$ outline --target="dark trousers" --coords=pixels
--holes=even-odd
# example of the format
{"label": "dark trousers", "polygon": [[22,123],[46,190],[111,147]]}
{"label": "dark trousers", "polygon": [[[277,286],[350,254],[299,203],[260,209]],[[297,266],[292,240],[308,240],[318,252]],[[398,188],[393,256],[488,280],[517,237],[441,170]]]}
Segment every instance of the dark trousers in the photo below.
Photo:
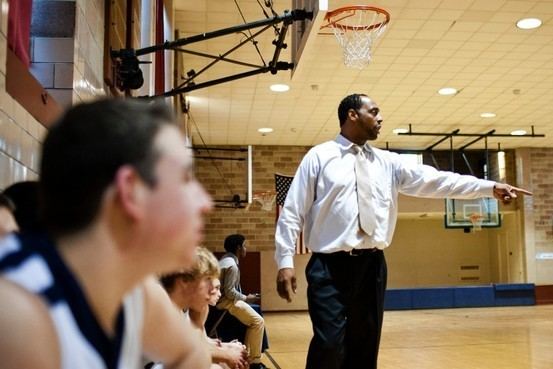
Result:
{"label": "dark trousers", "polygon": [[387,279],[387,269],[383,251],[376,251],[357,256],[353,256],[344,252],[329,254],[313,253],[306,268],[308,304],[314,335],[311,341],[307,358],[306,369],[376,369],[383,317],[384,296]]}

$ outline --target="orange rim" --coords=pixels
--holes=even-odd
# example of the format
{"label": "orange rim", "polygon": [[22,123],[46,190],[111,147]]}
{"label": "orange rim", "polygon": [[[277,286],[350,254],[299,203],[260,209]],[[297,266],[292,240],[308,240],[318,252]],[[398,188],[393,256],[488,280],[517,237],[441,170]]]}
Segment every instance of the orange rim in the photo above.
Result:
{"label": "orange rim", "polygon": [[[365,5],[354,5],[350,6],[341,7],[331,11],[327,12],[325,16],[325,21],[329,21],[327,24],[322,26],[321,29],[331,27],[336,27],[338,24],[341,28],[349,30],[371,30],[386,25],[390,20],[390,16],[389,12],[383,9],[377,7]],[[354,15],[356,11],[368,11],[366,10],[376,12],[385,16],[385,20],[382,22],[370,25],[368,28],[364,25],[353,25],[353,26],[341,24],[341,21],[350,17]],[[350,11],[354,11],[350,14],[345,14],[341,17],[334,20],[330,19],[343,13],[352,12]]]}

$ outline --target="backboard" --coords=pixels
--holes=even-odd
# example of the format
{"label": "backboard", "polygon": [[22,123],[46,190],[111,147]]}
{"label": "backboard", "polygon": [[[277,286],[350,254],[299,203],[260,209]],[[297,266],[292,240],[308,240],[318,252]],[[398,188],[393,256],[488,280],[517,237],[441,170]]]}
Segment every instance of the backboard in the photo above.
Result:
{"label": "backboard", "polygon": [[301,59],[302,54],[304,53],[312,47],[315,39],[324,20],[325,15],[328,10],[328,0],[292,0],[292,9],[304,9],[309,12],[313,12],[313,17],[311,20],[307,19],[303,21],[294,21],[291,28],[292,50],[292,61],[294,64],[294,68],[292,71],[292,77],[296,74],[300,74],[303,66]]}
{"label": "backboard", "polygon": [[474,226],[470,218],[479,217],[479,227],[486,228],[501,227],[501,218],[499,211],[498,201],[493,198],[483,198],[481,199],[471,199],[467,200],[453,199],[446,199],[445,202],[446,207],[445,222],[445,228],[462,228],[466,229],[473,228]]}

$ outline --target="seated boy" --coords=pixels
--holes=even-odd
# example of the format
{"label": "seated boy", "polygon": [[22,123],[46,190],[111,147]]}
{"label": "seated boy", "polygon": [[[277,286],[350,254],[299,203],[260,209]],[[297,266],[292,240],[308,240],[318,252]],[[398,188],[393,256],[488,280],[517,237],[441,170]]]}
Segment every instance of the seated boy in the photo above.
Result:
{"label": "seated boy", "polygon": [[204,326],[208,311],[209,304],[217,293],[214,287],[218,281],[219,270],[217,260],[211,252],[204,247],[197,248],[196,261],[192,268],[168,274],[161,276],[160,281],[177,309],[184,312],[183,317],[192,322],[194,326],[198,329],[209,343],[211,350],[213,362],[227,365],[230,369],[243,369],[248,367],[247,354],[245,346],[236,341],[225,343],[206,337]]}

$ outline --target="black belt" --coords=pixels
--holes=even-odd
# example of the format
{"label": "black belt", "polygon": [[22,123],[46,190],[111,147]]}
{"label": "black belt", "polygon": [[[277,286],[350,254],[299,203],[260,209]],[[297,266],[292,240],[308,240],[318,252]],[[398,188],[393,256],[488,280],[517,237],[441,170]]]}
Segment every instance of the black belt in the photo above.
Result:
{"label": "black belt", "polygon": [[381,250],[377,248],[371,248],[367,249],[353,249],[349,251],[339,251],[321,255],[330,256],[364,256],[373,254]]}

